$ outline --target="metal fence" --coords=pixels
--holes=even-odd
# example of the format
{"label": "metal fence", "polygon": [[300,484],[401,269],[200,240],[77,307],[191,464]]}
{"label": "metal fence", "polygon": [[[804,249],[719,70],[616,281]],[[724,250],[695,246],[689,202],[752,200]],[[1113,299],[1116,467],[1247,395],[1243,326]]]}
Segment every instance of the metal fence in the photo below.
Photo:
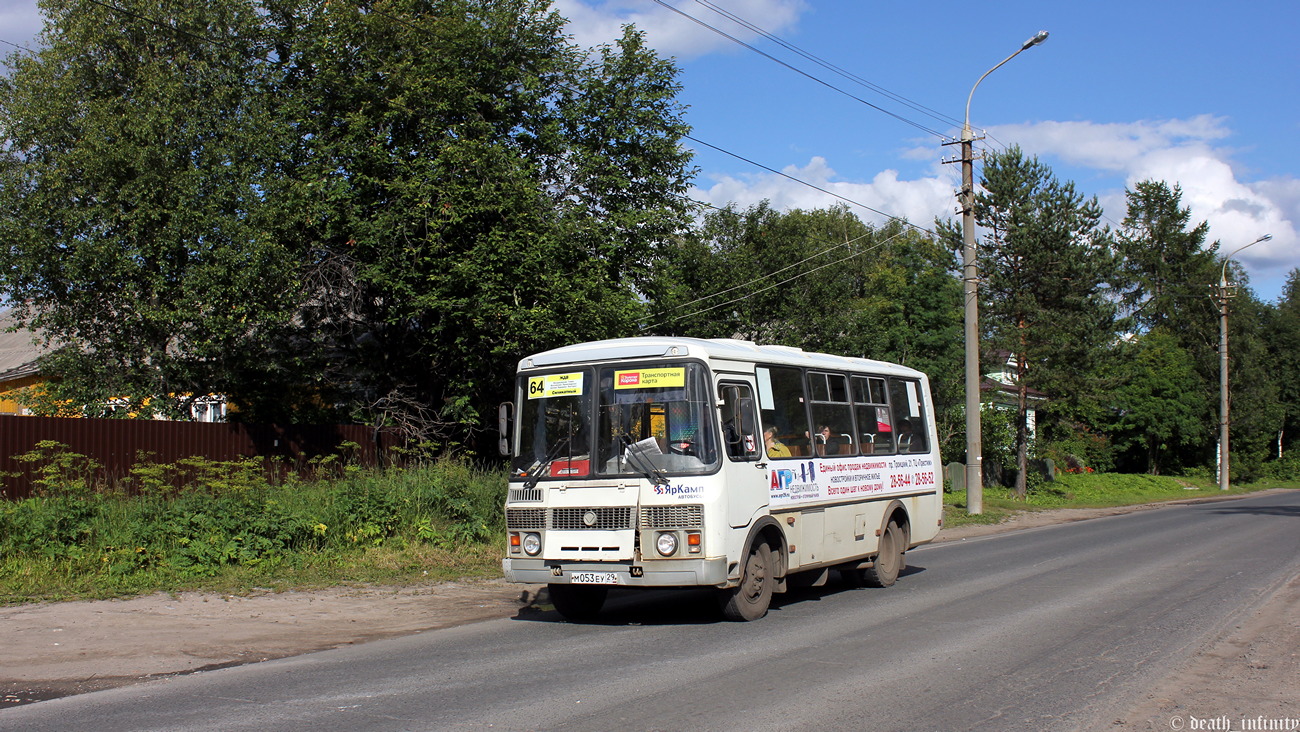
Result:
{"label": "metal fence", "polygon": [[[92,459],[101,466],[94,477],[96,484],[111,487],[118,485],[134,466],[144,461],[165,465],[193,456],[215,461],[232,461],[244,458],[264,458],[269,471],[310,473],[314,465],[311,459],[340,454],[353,464],[370,467],[391,463],[402,440],[392,432],[361,425],[250,425],[235,423],[202,423],[138,420],[58,418],[0,415],[0,474],[3,478],[3,497],[11,500],[24,498],[32,493],[33,466],[13,458],[32,451],[40,441],[53,441]],[[345,442],[355,443],[357,447],[344,447]]]}

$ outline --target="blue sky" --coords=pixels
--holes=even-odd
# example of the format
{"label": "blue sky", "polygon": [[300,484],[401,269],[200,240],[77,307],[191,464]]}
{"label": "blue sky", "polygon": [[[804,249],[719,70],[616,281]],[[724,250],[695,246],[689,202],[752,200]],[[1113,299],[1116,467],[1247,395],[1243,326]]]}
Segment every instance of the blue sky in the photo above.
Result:
{"label": "blue sky", "polygon": [[[1124,189],[1149,178],[1179,184],[1196,222],[1204,220],[1226,253],[1269,233],[1274,238],[1238,253],[1258,296],[1275,300],[1289,271],[1300,266],[1300,47],[1293,38],[1300,25],[1300,4],[1282,0],[1245,0],[1237,3],[1157,0],[975,3],[940,0],[924,4],[862,0],[664,0],[671,5],[896,116],[828,88],[702,27],[652,0],[555,0],[577,42],[587,45],[611,41],[628,21],[645,30],[651,45],[678,61],[694,138],[922,226],[955,213],[959,166],[940,163],[958,152],[941,138],[957,136],[968,93],[977,79],[1039,30],[1050,31],[1049,41],[1024,52],[989,76],[974,93],[971,124],[990,136],[983,144],[995,149],[1017,143],[1085,194],[1099,197],[1113,226],[1124,218]],[[715,205],[755,203],[765,198],[780,208],[831,206],[838,200],[721,152],[698,145],[695,198]],[[927,111],[920,111],[813,64],[725,18],[705,3],[711,3]],[[0,40],[28,44],[41,25],[33,0],[0,0]],[[854,208],[865,220],[880,221],[878,214]]]}

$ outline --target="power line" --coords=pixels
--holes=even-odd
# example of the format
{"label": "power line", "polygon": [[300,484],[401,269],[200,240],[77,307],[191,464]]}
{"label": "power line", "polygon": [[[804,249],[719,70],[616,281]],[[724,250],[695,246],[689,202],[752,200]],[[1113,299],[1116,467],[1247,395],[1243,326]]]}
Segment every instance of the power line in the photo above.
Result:
{"label": "power line", "polygon": [[[777,288],[830,266],[842,263],[844,259],[837,259],[818,266],[739,297],[679,316],[663,319],[649,326],[651,328],[678,321],[690,316],[709,312],[753,297],[769,290]],[[875,232],[869,233],[838,245],[777,271],[711,295],[677,306],[674,310],[759,282],[838,248],[845,247]],[[894,239],[902,235],[901,231],[872,246],[851,254],[849,258],[860,256],[881,248]]]}
{"label": "power line", "polygon": [[880,210],[820,187],[737,154],[698,139],[685,133],[684,138],[714,150],[733,157],[762,169],[836,198],[850,204],[872,212],[908,227],[921,231],[931,236],[935,236],[934,232],[909,222],[905,219]]}
{"label": "power line", "polygon": [[872,235],[874,230],[853,239],[833,245],[821,251],[815,253],[799,261],[754,279],[714,293],[681,304],[672,308],[675,310],[695,304],[762,281],[778,275],[786,271],[851,244]]}
{"label": "power line", "polygon": [[0,38],[0,43],[7,45],[26,52],[30,54],[34,54],[37,53],[30,48],[23,45],[5,40]]}
{"label": "power line", "polygon": [[739,16],[707,0],[695,0],[695,2],[727,18],[759,35],[816,64],[845,78],[924,114],[938,121],[960,126],[962,121],[946,115],[884,88],[815,55],[775,35]]}
{"label": "power line", "polygon": [[673,6],[662,0],[653,0],[658,4],[671,11],[729,40],[832,90],[844,95],[926,133],[942,139],[949,139],[948,136],[870,102],[773,56]]}

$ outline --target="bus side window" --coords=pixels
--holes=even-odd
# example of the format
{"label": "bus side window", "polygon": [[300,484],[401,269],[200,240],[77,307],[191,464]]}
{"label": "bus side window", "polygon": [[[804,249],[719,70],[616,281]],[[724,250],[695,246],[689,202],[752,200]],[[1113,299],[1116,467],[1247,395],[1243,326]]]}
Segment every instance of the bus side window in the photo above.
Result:
{"label": "bus side window", "polygon": [[778,429],[777,435],[788,449],[792,457],[804,457],[812,454],[811,441],[807,403],[804,392],[804,378],[800,369],[787,367],[756,367],[759,390],[759,406],[765,415],[772,414],[772,420],[763,425],[776,425]]}
{"label": "bus side window", "polygon": [[857,426],[861,433],[860,440],[863,454],[885,454],[893,452],[893,424],[887,404],[885,380],[879,377],[853,376],[851,380],[853,400]]}
{"label": "bus side window", "polygon": [[807,376],[812,419],[815,430],[812,435],[814,449],[819,456],[855,455],[858,451],[858,441],[854,435],[854,425],[849,396],[848,381],[842,373],[809,372]]}
{"label": "bus side window", "polygon": [[927,436],[928,432],[919,384],[917,381],[892,378],[889,381],[890,400],[893,414],[893,420],[897,437],[897,452],[928,452]]}

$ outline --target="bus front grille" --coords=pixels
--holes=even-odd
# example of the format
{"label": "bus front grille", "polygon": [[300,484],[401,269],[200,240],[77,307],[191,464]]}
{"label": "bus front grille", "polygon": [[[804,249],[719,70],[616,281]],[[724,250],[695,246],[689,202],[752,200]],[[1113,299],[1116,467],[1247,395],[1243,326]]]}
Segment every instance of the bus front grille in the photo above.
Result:
{"label": "bus front grille", "polygon": [[688,529],[703,528],[702,505],[672,505],[670,506],[645,506],[641,507],[640,525],[641,529]]}
{"label": "bus front grille", "polygon": [[560,530],[619,530],[632,528],[632,507],[591,507],[587,508],[551,508],[550,524],[548,528]]}
{"label": "bus front grille", "polygon": [[523,488],[509,488],[508,501],[512,502],[521,501],[541,501],[544,497],[542,488],[527,489]]}
{"label": "bus front grille", "polygon": [[512,508],[506,510],[507,528],[511,530],[538,530],[546,528],[546,508]]}

